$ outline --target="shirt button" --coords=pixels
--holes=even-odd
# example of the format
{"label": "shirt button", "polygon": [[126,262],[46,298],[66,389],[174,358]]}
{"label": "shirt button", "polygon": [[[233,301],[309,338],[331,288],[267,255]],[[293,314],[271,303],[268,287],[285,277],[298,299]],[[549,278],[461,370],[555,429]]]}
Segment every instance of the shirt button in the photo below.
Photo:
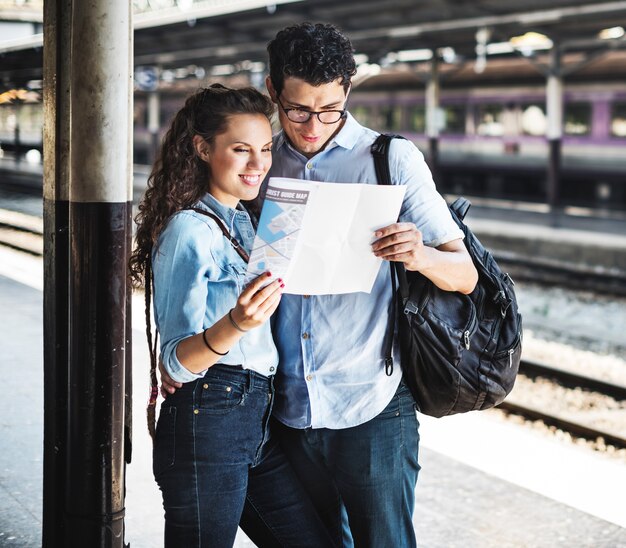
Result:
{"label": "shirt button", "polygon": [[307,169],[313,169],[313,165],[310,161],[306,166]]}
{"label": "shirt button", "polygon": [[306,378],[307,381],[311,381],[313,377],[312,375],[307,375]]}
{"label": "shirt button", "polygon": [[307,339],[309,338],[309,334],[306,332],[302,334],[302,338],[306,340]]}
{"label": "shirt button", "polygon": [[269,368],[269,371],[272,372],[275,370],[275,366],[274,368],[273,366]]}

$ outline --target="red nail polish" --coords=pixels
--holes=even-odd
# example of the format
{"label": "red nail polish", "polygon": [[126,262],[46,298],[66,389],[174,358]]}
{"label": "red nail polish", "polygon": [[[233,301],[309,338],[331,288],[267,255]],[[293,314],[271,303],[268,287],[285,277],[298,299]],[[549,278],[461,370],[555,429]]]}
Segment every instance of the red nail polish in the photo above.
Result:
{"label": "red nail polish", "polygon": [[271,275],[271,272],[267,272],[266,275],[268,277],[272,276]]}
{"label": "red nail polish", "polygon": [[283,283],[279,286],[282,288],[286,287],[285,286],[285,284]]}

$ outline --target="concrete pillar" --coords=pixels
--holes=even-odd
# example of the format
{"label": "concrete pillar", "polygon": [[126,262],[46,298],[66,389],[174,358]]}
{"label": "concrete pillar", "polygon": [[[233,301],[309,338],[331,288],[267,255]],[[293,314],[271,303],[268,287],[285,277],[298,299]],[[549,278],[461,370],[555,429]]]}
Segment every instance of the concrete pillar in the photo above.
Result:
{"label": "concrete pillar", "polygon": [[72,0],[49,0],[44,3],[43,92],[43,107],[44,115],[43,138],[44,291],[43,300],[44,324],[44,440],[42,544],[43,548],[55,548],[63,545],[66,533],[64,511],[66,479],[68,390],[69,374],[69,321],[68,310],[69,288],[69,209],[70,113],[70,27]]}
{"label": "concrete pillar", "polygon": [[436,183],[438,179],[439,151],[439,140],[440,118],[441,115],[439,99],[440,93],[439,70],[439,62],[436,51],[433,55],[431,62],[431,72],[426,87],[426,132],[429,143],[429,161],[431,172]]}
{"label": "concrete pillar", "polygon": [[132,205],[132,185],[129,175],[129,126],[132,85],[131,55],[132,45],[132,4],[123,0],[92,0],[73,3],[71,69],[75,76],[71,83],[72,116],[71,121],[70,220],[70,326],[67,485],[65,504],[68,535],[63,547],[123,547],[124,527],[125,440],[126,356],[132,349],[127,345],[129,317],[126,313],[128,300],[127,261],[129,253],[130,209]]}
{"label": "concrete pillar", "polygon": [[561,151],[562,143],[563,111],[563,81],[561,71],[560,51],[557,43],[555,42],[551,51],[551,65],[547,80],[546,96],[547,124],[546,136],[548,141],[549,151],[549,157],[546,198],[548,204],[553,211],[559,207],[560,194]]}

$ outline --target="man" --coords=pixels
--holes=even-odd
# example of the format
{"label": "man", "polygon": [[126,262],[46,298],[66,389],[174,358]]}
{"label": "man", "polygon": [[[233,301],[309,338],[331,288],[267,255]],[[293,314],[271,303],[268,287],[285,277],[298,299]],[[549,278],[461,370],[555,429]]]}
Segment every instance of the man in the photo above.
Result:
{"label": "man", "polygon": [[[276,379],[275,430],[319,512],[336,540],[346,544],[369,547],[408,547],[416,545],[412,517],[418,469],[418,426],[414,401],[401,379],[401,368],[396,366],[390,376],[384,370],[384,343],[392,297],[388,262],[384,262],[370,293],[315,296],[284,295],[275,319],[274,334],[281,358]],[[370,147],[378,134],[359,125],[345,109],[356,69],[351,43],[335,26],[306,23],[283,29],[268,45],[270,72],[266,82],[270,96],[277,106],[282,131],[273,138],[273,165],[268,175],[340,183],[377,183]],[[477,273],[462,242],[463,235],[451,218],[444,200],[437,192],[421,153],[408,141],[394,140],[389,151],[392,183],[408,186],[398,222],[376,232],[372,252],[386,261],[402,261],[408,270],[420,271],[442,289],[470,293],[477,282]],[[395,344],[394,363],[400,364],[399,350]]]}

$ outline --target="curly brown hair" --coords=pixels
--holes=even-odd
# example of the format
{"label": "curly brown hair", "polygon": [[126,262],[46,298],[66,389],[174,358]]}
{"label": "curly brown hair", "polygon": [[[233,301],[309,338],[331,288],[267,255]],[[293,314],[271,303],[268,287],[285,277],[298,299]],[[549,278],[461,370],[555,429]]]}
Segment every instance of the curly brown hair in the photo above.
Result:
{"label": "curly brown hair", "polygon": [[262,114],[270,120],[275,107],[268,97],[253,88],[231,89],[218,84],[199,90],[187,99],[183,107],[175,116],[161,146],[159,154],[148,179],[147,189],[139,205],[139,211],[135,219],[138,226],[136,234],[136,246],[129,260],[129,276],[134,287],[145,286],[145,298],[146,335],[150,353],[150,370],[151,390],[147,409],[148,429],[153,440],[155,435],[155,410],[158,392],[156,373],[157,363],[157,338],[152,338],[150,310],[152,288],[151,255],[159,236],[173,214],[194,204],[207,192],[210,175],[209,165],[198,156],[193,140],[194,136],[199,135],[211,146],[216,136],[226,131],[229,117],[240,114]]}
{"label": "curly brown hair", "polygon": [[214,84],[207,88],[202,88],[188,98],[183,107],[175,116],[161,146],[159,154],[148,179],[147,189],[140,203],[135,221],[138,225],[136,235],[136,247],[129,260],[130,277],[135,288],[145,284],[146,268],[149,268],[153,246],[170,218],[175,212],[191,207],[207,192],[210,174],[207,164],[197,155],[193,140],[194,135],[200,135],[211,145],[216,136],[225,131],[230,116],[240,114],[261,114],[270,119],[274,111],[274,105],[268,97],[253,88],[231,89],[219,84]]}

